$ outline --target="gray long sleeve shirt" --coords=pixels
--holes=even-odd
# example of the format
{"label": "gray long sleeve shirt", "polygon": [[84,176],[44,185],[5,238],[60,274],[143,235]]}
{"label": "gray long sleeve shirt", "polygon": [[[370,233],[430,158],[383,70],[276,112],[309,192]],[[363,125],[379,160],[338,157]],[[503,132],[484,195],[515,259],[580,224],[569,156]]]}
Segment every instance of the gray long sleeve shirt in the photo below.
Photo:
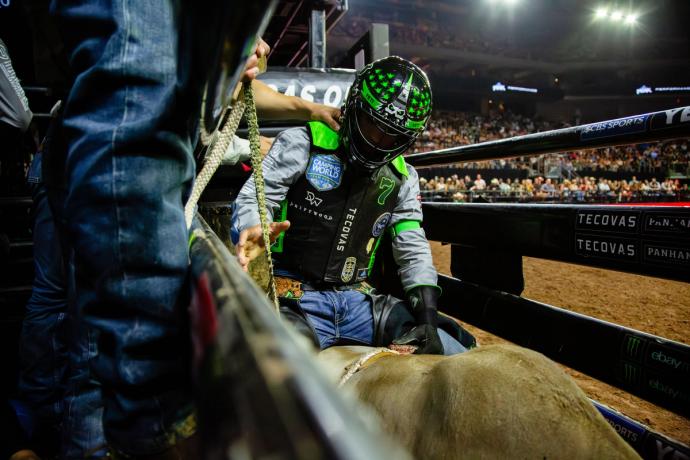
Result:
{"label": "gray long sleeve shirt", "polygon": [[[263,161],[263,169],[267,209],[269,220],[273,221],[273,213],[287,195],[290,188],[305,172],[309,161],[310,141],[306,128],[295,128],[284,131],[276,137],[275,142]],[[404,290],[408,290],[419,285],[437,285],[437,273],[433,265],[430,248],[422,227],[402,232],[393,238],[392,247],[394,259],[399,266],[398,270]],[[409,176],[403,183],[399,191],[391,220],[388,224],[389,228],[402,221],[422,221],[423,217],[419,197],[419,185],[418,176],[413,166],[407,165]],[[244,185],[237,198],[238,212],[237,226],[240,231],[259,224],[259,218],[253,176]]]}
{"label": "gray long sleeve shirt", "polygon": [[3,41],[0,38],[0,122],[6,123],[23,131],[26,131],[32,119],[32,113],[29,108],[29,104],[18,78],[14,71],[8,51]]}

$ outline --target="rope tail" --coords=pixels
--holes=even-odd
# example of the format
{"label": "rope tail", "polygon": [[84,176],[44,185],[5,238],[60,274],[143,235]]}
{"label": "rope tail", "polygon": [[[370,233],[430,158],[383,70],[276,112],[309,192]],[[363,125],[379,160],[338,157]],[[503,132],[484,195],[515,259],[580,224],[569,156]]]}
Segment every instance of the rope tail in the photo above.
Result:
{"label": "rope tail", "polygon": [[261,225],[269,276],[268,293],[269,298],[273,303],[279,314],[279,306],[274,276],[274,272],[271,251],[271,246],[269,226],[267,217],[266,206],[265,186],[263,174],[262,163],[263,159],[260,150],[260,140],[258,126],[258,121],[253,96],[253,91],[250,83],[244,83],[244,91],[245,115],[248,125],[249,138],[251,151],[251,161],[255,186],[257,202],[260,218]]}

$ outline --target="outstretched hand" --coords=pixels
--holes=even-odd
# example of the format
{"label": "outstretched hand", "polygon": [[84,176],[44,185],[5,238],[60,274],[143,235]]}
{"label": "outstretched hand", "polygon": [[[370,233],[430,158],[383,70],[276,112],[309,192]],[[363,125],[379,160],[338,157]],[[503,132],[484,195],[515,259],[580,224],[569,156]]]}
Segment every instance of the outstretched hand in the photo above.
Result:
{"label": "outstretched hand", "polygon": [[[249,263],[261,254],[265,249],[265,245],[260,224],[246,229],[240,233],[239,240],[236,249],[238,260],[243,270],[247,272]],[[280,233],[287,230],[290,225],[289,221],[271,223],[269,229],[269,236],[272,244],[275,241]]]}
{"label": "outstretched hand", "polygon": [[332,129],[336,131],[340,129],[339,121],[341,114],[341,110],[338,108],[328,106],[321,104],[312,104],[310,116],[311,120],[316,121],[320,121],[328,125]]}

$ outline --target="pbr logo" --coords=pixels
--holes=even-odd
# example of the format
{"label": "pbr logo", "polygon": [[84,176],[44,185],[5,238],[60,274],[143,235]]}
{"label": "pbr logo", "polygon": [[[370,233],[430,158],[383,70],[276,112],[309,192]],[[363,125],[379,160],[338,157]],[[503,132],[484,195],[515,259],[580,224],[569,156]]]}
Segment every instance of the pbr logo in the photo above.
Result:
{"label": "pbr logo", "polygon": [[348,257],[345,262],[341,275],[341,280],[346,283],[352,280],[355,271],[356,261],[356,257]]}
{"label": "pbr logo", "polygon": [[343,163],[334,155],[329,155],[315,154],[311,156],[306,172],[306,177],[310,184],[319,191],[327,191],[337,188],[341,183],[343,172]]}
{"label": "pbr logo", "polygon": [[391,213],[387,212],[379,216],[375,222],[372,229],[372,235],[375,237],[379,237],[383,232],[388,225],[391,219]]}

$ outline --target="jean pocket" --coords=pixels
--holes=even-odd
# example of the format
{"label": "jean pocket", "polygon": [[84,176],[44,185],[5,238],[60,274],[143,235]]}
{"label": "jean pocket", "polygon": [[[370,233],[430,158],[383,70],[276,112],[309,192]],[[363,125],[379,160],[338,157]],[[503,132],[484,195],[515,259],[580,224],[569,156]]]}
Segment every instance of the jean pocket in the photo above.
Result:
{"label": "jean pocket", "polygon": [[42,154],[40,150],[35,153],[34,157],[28,171],[27,176],[27,182],[33,184],[42,183]]}

